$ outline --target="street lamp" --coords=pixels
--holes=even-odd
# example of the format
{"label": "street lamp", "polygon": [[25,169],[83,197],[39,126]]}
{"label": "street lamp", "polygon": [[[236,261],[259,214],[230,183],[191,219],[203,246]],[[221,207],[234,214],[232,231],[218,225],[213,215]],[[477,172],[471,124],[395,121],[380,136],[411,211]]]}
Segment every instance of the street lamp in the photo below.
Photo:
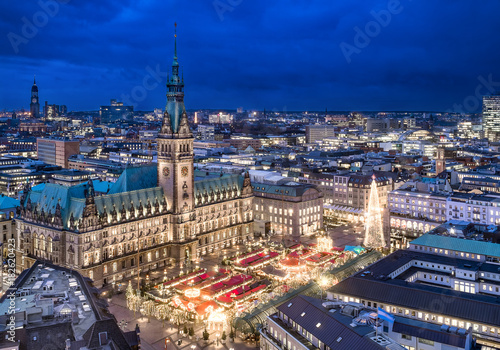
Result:
{"label": "street lamp", "polygon": [[324,276],[322,276],[319,281],[319,283],[321,290],[321,300],[323,300],[323,293],[328,285],[328,278]]}

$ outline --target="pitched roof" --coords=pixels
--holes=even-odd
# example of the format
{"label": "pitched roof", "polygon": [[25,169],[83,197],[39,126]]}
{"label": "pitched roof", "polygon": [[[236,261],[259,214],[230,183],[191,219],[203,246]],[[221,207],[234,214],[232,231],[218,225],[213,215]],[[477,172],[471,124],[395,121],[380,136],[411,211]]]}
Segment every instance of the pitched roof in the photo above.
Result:
{"label": "pitched roof", "polygon": [[0,210],[3,209],[15,208],[15,207],[19,206],[20,203],[19,200],[6,196],[2,194],[0,197]]}
{"label": "pitched roof", "polygon": [[157,185],[158,178],[157,171],[157,164],[147,165],[134,167],[130,167],[125,169],[117,180],[110,189],[109,194],[113,194],[118,193],[154,187],[158,186]]}
{"label": "pitched roof", "polygon": [[[58,203],[60,204],[63,227],[68,230],[71,213],[76,221],[81,218],[85,207],[85,195],[89,187],[88,183],[84,183],[72,186],[65,186],[57,184],[47,183],[42,186],[34,186],[27,197],[31,200],[33,206],[38,208],[39,213],[43,209],[46,214],[50,213],[54,214]],[[98,213],[100,216],[105,210],[109,216],[115,207],[117,214],[117,219],[121,221],[121,213],[123,206],[128,213],[133,205],[136,210],[142,204],[144,210],[149,201],[152,207],[157,201],[160,206],[161,211],[164,196],[162,188],[156,186],[104,195],[95,197],[95,202]]]}
{"label": "pitched roof", "polygon": [[100,338],[100,333],[106,333],[106,338],[110,343],[114,343],[117,349],[131,349],[131,345],[127,341],[123,333],[119,328],[115,321],[111,319],[106,319],[97,321],[91,326],[83,336],[86,343],[88,349],[101,349]]}
{"label": "pitched roof", "polygon": [[500,244],[482,241],[470,240],[426,233],[411,242],[411,245],[417,245],[462,252],[496,257],[500,257]]}
{"label": "pitched roof", "polygon": [[[387,304],[410,309],[434,313],[438,310],[440,314],[475,322],[500,326],[500,320],[498,316],[500,309],[497,297],[487,295],[462,292],[446,288],[424,284],[406,282],[404,278],[396,278],[392,279],[387,275],[415,259],[444,264],[453,264],[459,266],[469,261],[408,250],[400,250],[373,264],[368,268],[369,272],[364,270],[340,282],[328,290],[331,293],[345,295],[363,300],[373,301],[382,304]],[[471,266],[471,269],[477,269],[477,266]],[[490,264],[483,264],[480,266],[487,266]]]}
{"label": "pitched roof", "polygon": [[[300,295],[284,303],[277,308],[280,311],[326,345],[332,349],[345,350],[359,349],[370,350],[379,350],[385,348],[364,336],[373,332],[373,329],[366,327],[351,328],[348,324],[353,321],[350,317],[331,314],[324,308],[320,305],[321,301],[307,296]],[[339,318],[345,318],[344,322]]]}
{"label": "pitched roof", "polygon": [[195,171],[194,191],[195,201],[195,205],[198,206],[202,204],[198,202],[198,198],[200,194],[202,196],[206,194],[210,195],[213,190],[214,194],[218,192],[229,191],[236,189],[237,193],[237,196],[240,196],[243,185],[244,177],[238,174],[216,173],[212,173],[196,170]]}

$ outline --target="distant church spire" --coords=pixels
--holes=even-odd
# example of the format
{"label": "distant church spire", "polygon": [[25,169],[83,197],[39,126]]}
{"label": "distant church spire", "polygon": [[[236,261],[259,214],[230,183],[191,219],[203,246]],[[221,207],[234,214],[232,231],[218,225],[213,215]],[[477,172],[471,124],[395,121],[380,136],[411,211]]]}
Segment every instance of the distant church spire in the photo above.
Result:
{"label": "distant church spire", "polygon": [[39,117],[40,110],[38,92],[38,88],[36,84],[36,77],[34,74],[34,80],[33,84],[31,88],[31,92],[30,111],[31,117],[35,119]]}

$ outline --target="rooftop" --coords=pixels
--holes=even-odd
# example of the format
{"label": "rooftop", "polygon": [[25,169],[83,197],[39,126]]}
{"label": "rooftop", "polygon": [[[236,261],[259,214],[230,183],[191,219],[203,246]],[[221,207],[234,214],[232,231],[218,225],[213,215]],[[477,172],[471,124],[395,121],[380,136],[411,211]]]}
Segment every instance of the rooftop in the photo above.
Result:
{"label": "rooftop", "polygon": [[500,244],[497,244],[489,242],[473,240],[430,234],[425,234],[409,243],[412,245],[417,245],[431,247],[439,249],[444,249],[461,252],[496,257],[500,257]]}
{"label": "rooftop", "polygon": [[[374,329],[371,325],[353,327],[353,317],[339,312],[331,312],[323,306],[321,300],[306,296],[300,295],[280,305],[277,309],[304,329],[310,333],[331,349],[348,350],[356,349],[373,350],[385,349],[385,347],[378,344],[369,338],[371,334],[375,335]],[[277,317],[271,316],[273,321],[276,321]]]}
{"label": "rooftop", "polygon": [[[96,320],[95,311],[90,300],[94,297],[87,294],[89,290],[81,285],[81,280],[75,278],[71,272],[39,264],[36,268],[27,272],[23,283],[18,286],[16,293],[16,320],[21,328],[23,323],[28,326],[55,324],[73,319],[74,323],[73,327],[75,336],[82,336]],[[10,303],[1,301],[0,306],[0,315],[8,315]],[[0,331],[4,330],[6,323],[0,323]]]}
{"label": "rooftop", "polygon": [[[329,289],[329,293],[346,295],[365,300],[370,300],[378,303],[392,305],[425,312],[435,312],[435,300],[443,300],[440,304],[440,314],[485,324],[500,326],[500,320],[497,316],[500,312],[500,305],[496,296],[477,293],[469,293],[457,291],[445,286],[433,284],[407,282],[403,273],[394,278],[391,274],[413,261],[412,266],[424,272],[428,271],[431,265],[441,264],[441,269],[434,268],[431,274],[447,276],[446,266],[450,266],[471,271],[487,271],[494,267],[498,273],[498,265],[426,253],[410,250],[398,250],[361,271],[342,281]],[[416,261],[429,262],[429,267],[417,265]]]}
{"label": "rooftop", "polygon": [[[123,333],[118,326],[113,316],[108,313],[106,302],[97,297],[98,291],[89,284],[90,280],[71,270],[50,264],[45,264],[37,260],[31,268],[23,271],[10,289],[15,291],[15,314],[16,340],[20,350],[43,349],[65,349],[68,344],[70,349],[79,349],[83,348],[101,350],[124,349],[131,349],[139,343],[137,330]],[[12,304],[9,291],[0,298],[0,349],[6,344],[12,345],[5,335],[8,329],[7,325],[12,314],[8,308]],[[106,333],[106,342],[99,344],[102,333]]]}

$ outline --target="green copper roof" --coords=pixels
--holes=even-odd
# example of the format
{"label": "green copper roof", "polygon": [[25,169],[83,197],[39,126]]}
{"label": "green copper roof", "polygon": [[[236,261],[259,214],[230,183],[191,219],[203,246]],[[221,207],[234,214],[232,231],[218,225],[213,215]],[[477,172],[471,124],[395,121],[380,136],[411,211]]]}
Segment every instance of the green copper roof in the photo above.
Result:
{"label": "green copper roof", "polygon": [[418,245],[441,249],[449,250],[467,253],[485,255],[489,256],[500,257],[500,244],[488,242],[472,240],[429,234],[425,234],[420,237],[412,241],[410,244],[414,245]]}
{"label": "green copper roof", "polygon": [[194,174],[195,176],[194,188],[195,206],[199,206],[203,204],[199,200],[200,196],[210,195],[213,191],[214,194],[225,191],[228,192],[236,188],[237,194],[235,195],[240,196],[243,185],[244,177],[238,174],[222,174],[222,176],[218,173],[208,173],[203,171],[195,170]]}
{"label": "green copper roof", "polygon": [[177,52],[176,35],[175,40],[174,57],[172,65],[172,73],[167,82],[167,102],[165,110],[168,114],[170,121],[171,129],[173,133],[179,133],[179,128],[180,122],[182,117],[186,112],[184,104],[184,84],[183,79],[179,75],[179,65],[177,57]]}
{"label": "green copper roof", "polygon": [[157,164],[151,164],[142,166],[126,168],[115,183],[111,187],[108,193],[112,194],[125,192],[154,187],[156,187],[158,179],[157,176]]}
{"label": "green copper roof", "polygon": [[0,197],[0,210],[14,208],[18,206],[19,206],[20,203],[19,200],[6,196],[2,194]]}
{"label": "green copper roof", "polygon": [[[118,220],[121,220],[122,210],[125,209],[126,215],[130,216],[130,210],[133,206],[136,211],[142,205],[144,213],[149,202],[153,208],[156,202],[162,208],[163,198],[163,189],[157,186],[157,164],[145,166],[128,168],[122,174],[116,183],[113,184],[108,194],[94,196],[97,210],[100,216],[105,210],[111,220],[111,213],[116,210]],[[76,222],[82,217],[86,202],[85,195],[89,187],[88,183],[84,183],[72,186],[66,186],[50,183],[45,183],[33,187],[29,193],[28,197],[31,201],[33,208],[37,208],[40,213],[42,209],[46,214],[50,213],[54,214],[58,203],[61,207],[61,213],[63,225],[65,229],[69,229],[69,221],[72,214]],[[108,183],[94,180],[93,185],[96,192],[106,193],[108,190]],[[96,185],[100,188],[96,190]]]}

